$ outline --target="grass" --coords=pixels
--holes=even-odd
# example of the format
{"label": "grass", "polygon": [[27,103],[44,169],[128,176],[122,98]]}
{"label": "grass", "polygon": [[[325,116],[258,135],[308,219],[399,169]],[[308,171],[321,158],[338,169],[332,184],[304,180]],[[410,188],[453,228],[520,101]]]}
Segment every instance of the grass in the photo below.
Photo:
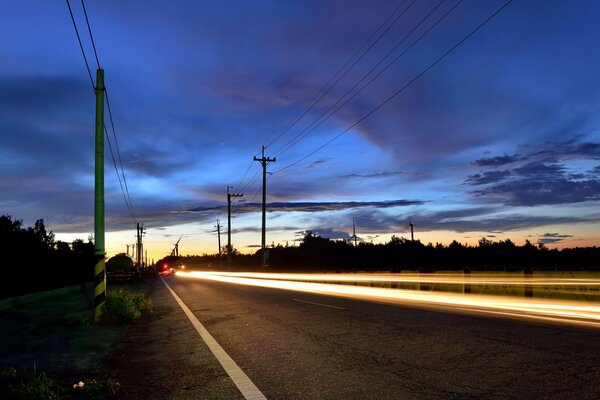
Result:
{"label": "grass", "polygon": [[127,324],[152,313],[152,301],[140,291],[110,288],[107,298],[106,319],[100,324],[94,323],[92,311],[86,301],[87,295],[81,288],[76,290],[60,290],[27,297],[28,301],[8,302],[4,308],[0,307],[0,357],[0,400],[38,399],[49,400],[78,399],[101,400],[114,398],[121,386],[108,371],[102,371],[102,361],[117,337],[122,334]]}
{"label": "grass", "polygon": [[127,290],[123,288],[108,289],[104,312],[101,319],[105,323],[129,323],[137,320],[152,313],[152,302],[147,296],[140,292]]}
{"label": "grass", "polygon": [[53,379],[47,376],[44,372],[38,373],[34,362],[32,372],[25,371],[19,377],[15,368],[11,367],[5,367],[0,372],[0,397],[4,399],[19,400],[56,400],[66,398],[61,395],[63,391]]}
{"label": "grass", "polygon": [[55,379],[47,376],[45,372],[38,372],[35,362],[31,371],[24,370],[19,375],[14,367],[5,367],[0,370],[0,398],[7,400],[64,400],[75,399],[98,400],[107,400],[114,399],[120,390],[120,383],[114,379],[110,378],[87,378],[71,385],[66,383],[61,384],[57,383]]}

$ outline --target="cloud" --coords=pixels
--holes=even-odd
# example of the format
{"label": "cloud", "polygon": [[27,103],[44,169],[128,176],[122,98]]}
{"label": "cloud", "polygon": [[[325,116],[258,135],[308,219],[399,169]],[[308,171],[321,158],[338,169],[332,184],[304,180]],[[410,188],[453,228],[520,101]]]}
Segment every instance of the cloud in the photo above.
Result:
{"label": "cloud", "polygon": [[593,200],[600,200],[600,180],[571,181],[571,180],[564,178],[542,179],[534,177],[524,177],[517,180],[496,185],[483,190],[472,191],[475,196],[483,197],[492,195],[502,198],[506,205],[517,206],[530,206],[560,204],[570,204]]}
{"label": "cloud", "polygon": [[572,235],[563,234],[555,233],[545,233],[539,237],[538,242],[546,244],[557,243],[565,240],[565,239],[573,237]]}
{"label": "cloud", "polygon": [[[483,198],[498,199],[506,205],[517,206],[530,206],[556,204],[569,204],[600,199],[600,180],[597,173],[599,165],[594,165],[600,158],[600,144],[584,141],[580,137],[576,136],[564,142],[546,142],[536,150],[518,157],[507,156],[476,160],[471,164],[481,167],[493,167],[510,163],[512,168],[504,170],[491,170],[469,175],[465,181],[466,185],[477,186],[482,188],[469,192],[477,197]],[[588,163],[588,169],[582,172],[573,173],[568,170],[575,161]]]}
{"label": "cloud", "polygon": [[[586,223],[595,223],[600,222],[600,216],[596,215],[585,217],[542,215],[533,216],[518,213],[506,214],[497,214],[502,208],[483,208],[466,209],[449,211],[412,213],[404,215],[400,214],[392,215],[384,211],[366,209],[355,213],[357,230],[363,234],[368,233],[410,233],[408,225],[410,219],[414,224],[415,233],[426,231],[483,232],[491,234],[530,229],[551,225]],[[327,222],[331,224],[339,222],[338,226],[344,226],[345,216],[339,216]]]}
{"label": "cloud", "polygon": [[401,171],[372,171],[372,172],[360,174],[361,173],[356,173],[344,175],[340,176],[340,178],[386,178],[401,175],[404,173]]}
{"label": "cloud", "polygon": [[335,230],[332,228],[314,228],[304,232],[305,234],[309,231],[318,236],[329,239],[339,239],[348,240],[353,236],[349,233],[344,231]]}
{"label": "cloud", "polygon": [[[390,201],[340,202],[279,202],[267,203],[267,208],[269,211],[292,212],[312,212],[335,211],[371,207],[382,209],[387,208],[420,205],[424,204],[424,201],[416,200],[388,200]],[[238,203],[236,206],[236,213],[260,212],[262,208],[262,203]],[[225,206],[210,206],[206,207],[197,207],[187,210],[187,212],[196,213],[203,213],[216,211],[221,212],[225,211]]]}
{"label": "cloud", "polygon": [[510,171],[487,171],[481,174],[477,173],[478,174],[471,175],[467,178],[466,183],[473,185],[483,185],[496,182],[499,182],[505,179],[512,174]]}
{"label": "cloud", "polygon": [[480,167],[488,167],[492,166],[495,167],[504,165],[516,162],[521,160],[518,154],[514,155],[507,155],[488,158],[484,158],[473,161],[471,164]]}

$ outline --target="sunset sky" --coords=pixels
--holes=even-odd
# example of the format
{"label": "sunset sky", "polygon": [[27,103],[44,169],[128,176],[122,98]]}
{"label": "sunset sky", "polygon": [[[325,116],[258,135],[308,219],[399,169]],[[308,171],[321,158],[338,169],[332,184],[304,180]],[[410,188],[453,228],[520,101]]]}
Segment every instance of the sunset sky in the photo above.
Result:
{"label": "sunset sky", "polygon": [[[269,165],[267,243],[294,243],[307,229],[331,238],[349,238],[354,218],[359,238],[366,241],[386,241],[393,235],[409,237],[409,220],[415,224],[415,237],[426,243],[476,243],[478,239],[526,241],[561,247],[600,246],[600,1],[514,0],[461,44],[463,39],[504,5],[507,0],[307,1],[87,1],[86,6],[110,100],[122,162],[136,219],[148,229],[145,244],[151,259],[168,255],[181,234],[180,254],[217,253],[216,219],[223,225],[222,244],[226,242],[226,188],[245,194],[233,206],[233,246],[246,253],[260,245],[260,163],[251,160],[266,146],[265,155],[278,159]],[[65,1],[5,0],[0,5],[0,211],[30,226],[41,217],[60,240],[86,239],[93,231],[94,141],[95,97]],[[135,241],[135,225],[128,211],[106,146],[106,219],[108,256],[116,254]],[[93,75],[97,68],[80,1],[70,0]]]}

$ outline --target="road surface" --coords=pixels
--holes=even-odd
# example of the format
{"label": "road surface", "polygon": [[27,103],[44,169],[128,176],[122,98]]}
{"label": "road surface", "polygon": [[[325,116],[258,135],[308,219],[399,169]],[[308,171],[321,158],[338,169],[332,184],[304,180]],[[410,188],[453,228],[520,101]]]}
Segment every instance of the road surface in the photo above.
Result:
{"label": "road surface", "polygon": [[199,320],[268,399],[522,399],[527,398],[600,399],[600,331],[596,329],[568,327],[480,316],[467,315],[290,291],[182,278],[171,276],[165,280]]}

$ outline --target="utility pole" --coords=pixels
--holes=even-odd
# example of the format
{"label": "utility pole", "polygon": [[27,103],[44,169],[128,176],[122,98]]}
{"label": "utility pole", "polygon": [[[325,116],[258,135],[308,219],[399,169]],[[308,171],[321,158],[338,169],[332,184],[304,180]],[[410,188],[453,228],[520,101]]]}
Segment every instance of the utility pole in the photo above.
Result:
{"label": "utility pole", "polygon": [[262,149],[261,158],[254,157],[253,160],[260,162],[263,170],[262,200],[262,235],[261,239],[262,259],[262,267],[267,269],[268,265],[268,259],[266,251],[266,168],[269,162],[276,162],[276,158],[269,158],[264,156],[265,147],[263,144]]}
{"label": "utility pole", "polygon": [[142,268],[143,261],[143,249],[142,238],[145,233],[145,228],[138,223],[137,224],[137,252],[136,250],[137,256],[137,262],[138,268]]}
{"label": "utility pole", "polygon": [[140,224],[136,222],[136,249],[137,259],[136,257],[137,265],[138,270],[141,266],[141,256],[140,247],[141,249],[140,241],[141,243],[140,236]]}
{"label": "utility pole", "polygon": [[129,255],[129,246],[130,245],[126,244],[126,250],[127,248],[126,253],[128,257]]}
{"label": "utility pole", "polygon": [[411,220],[409,223],[409,224],[411,232],[411,241],[414,241],[414,225]]}
{"label": "utility pole", "polygon": [[104,95],[105,91],[104,80],[104,71],[101,69],[97,69],[96,85],[95,89],[96,101],[95,130],[95,190],[94,213],[94,238],[95,246],[94,251],[96,262],[94,269],[94,317],[97,322],[100,319],[105,305],[106,295],[105,247],[105,215],[104,192]]}
{"label": "utility pole", "polygon": [[357,244],[357,240],[356,231],[355,220],[353,217],[353,233],[354,245],[356,248]]}
{"label": "utility pole", "polygon": [[233,198],[242,197],[244,195],[240,193],[236,194],[233,194],[229,192],[233,187],[227,185],[227,191],[228,213],[228,241],[227,248],[228,266],[230,269],[231,265],[232,250],[231,241],[231,202]]}
{"label": "utility pole", "polygon": [[215,226],[217,230],[218,236],[218,249],[219,259],[221,256],[221,244],[220,229],[221,227],[219,219],[217,219],[217,225]]}

